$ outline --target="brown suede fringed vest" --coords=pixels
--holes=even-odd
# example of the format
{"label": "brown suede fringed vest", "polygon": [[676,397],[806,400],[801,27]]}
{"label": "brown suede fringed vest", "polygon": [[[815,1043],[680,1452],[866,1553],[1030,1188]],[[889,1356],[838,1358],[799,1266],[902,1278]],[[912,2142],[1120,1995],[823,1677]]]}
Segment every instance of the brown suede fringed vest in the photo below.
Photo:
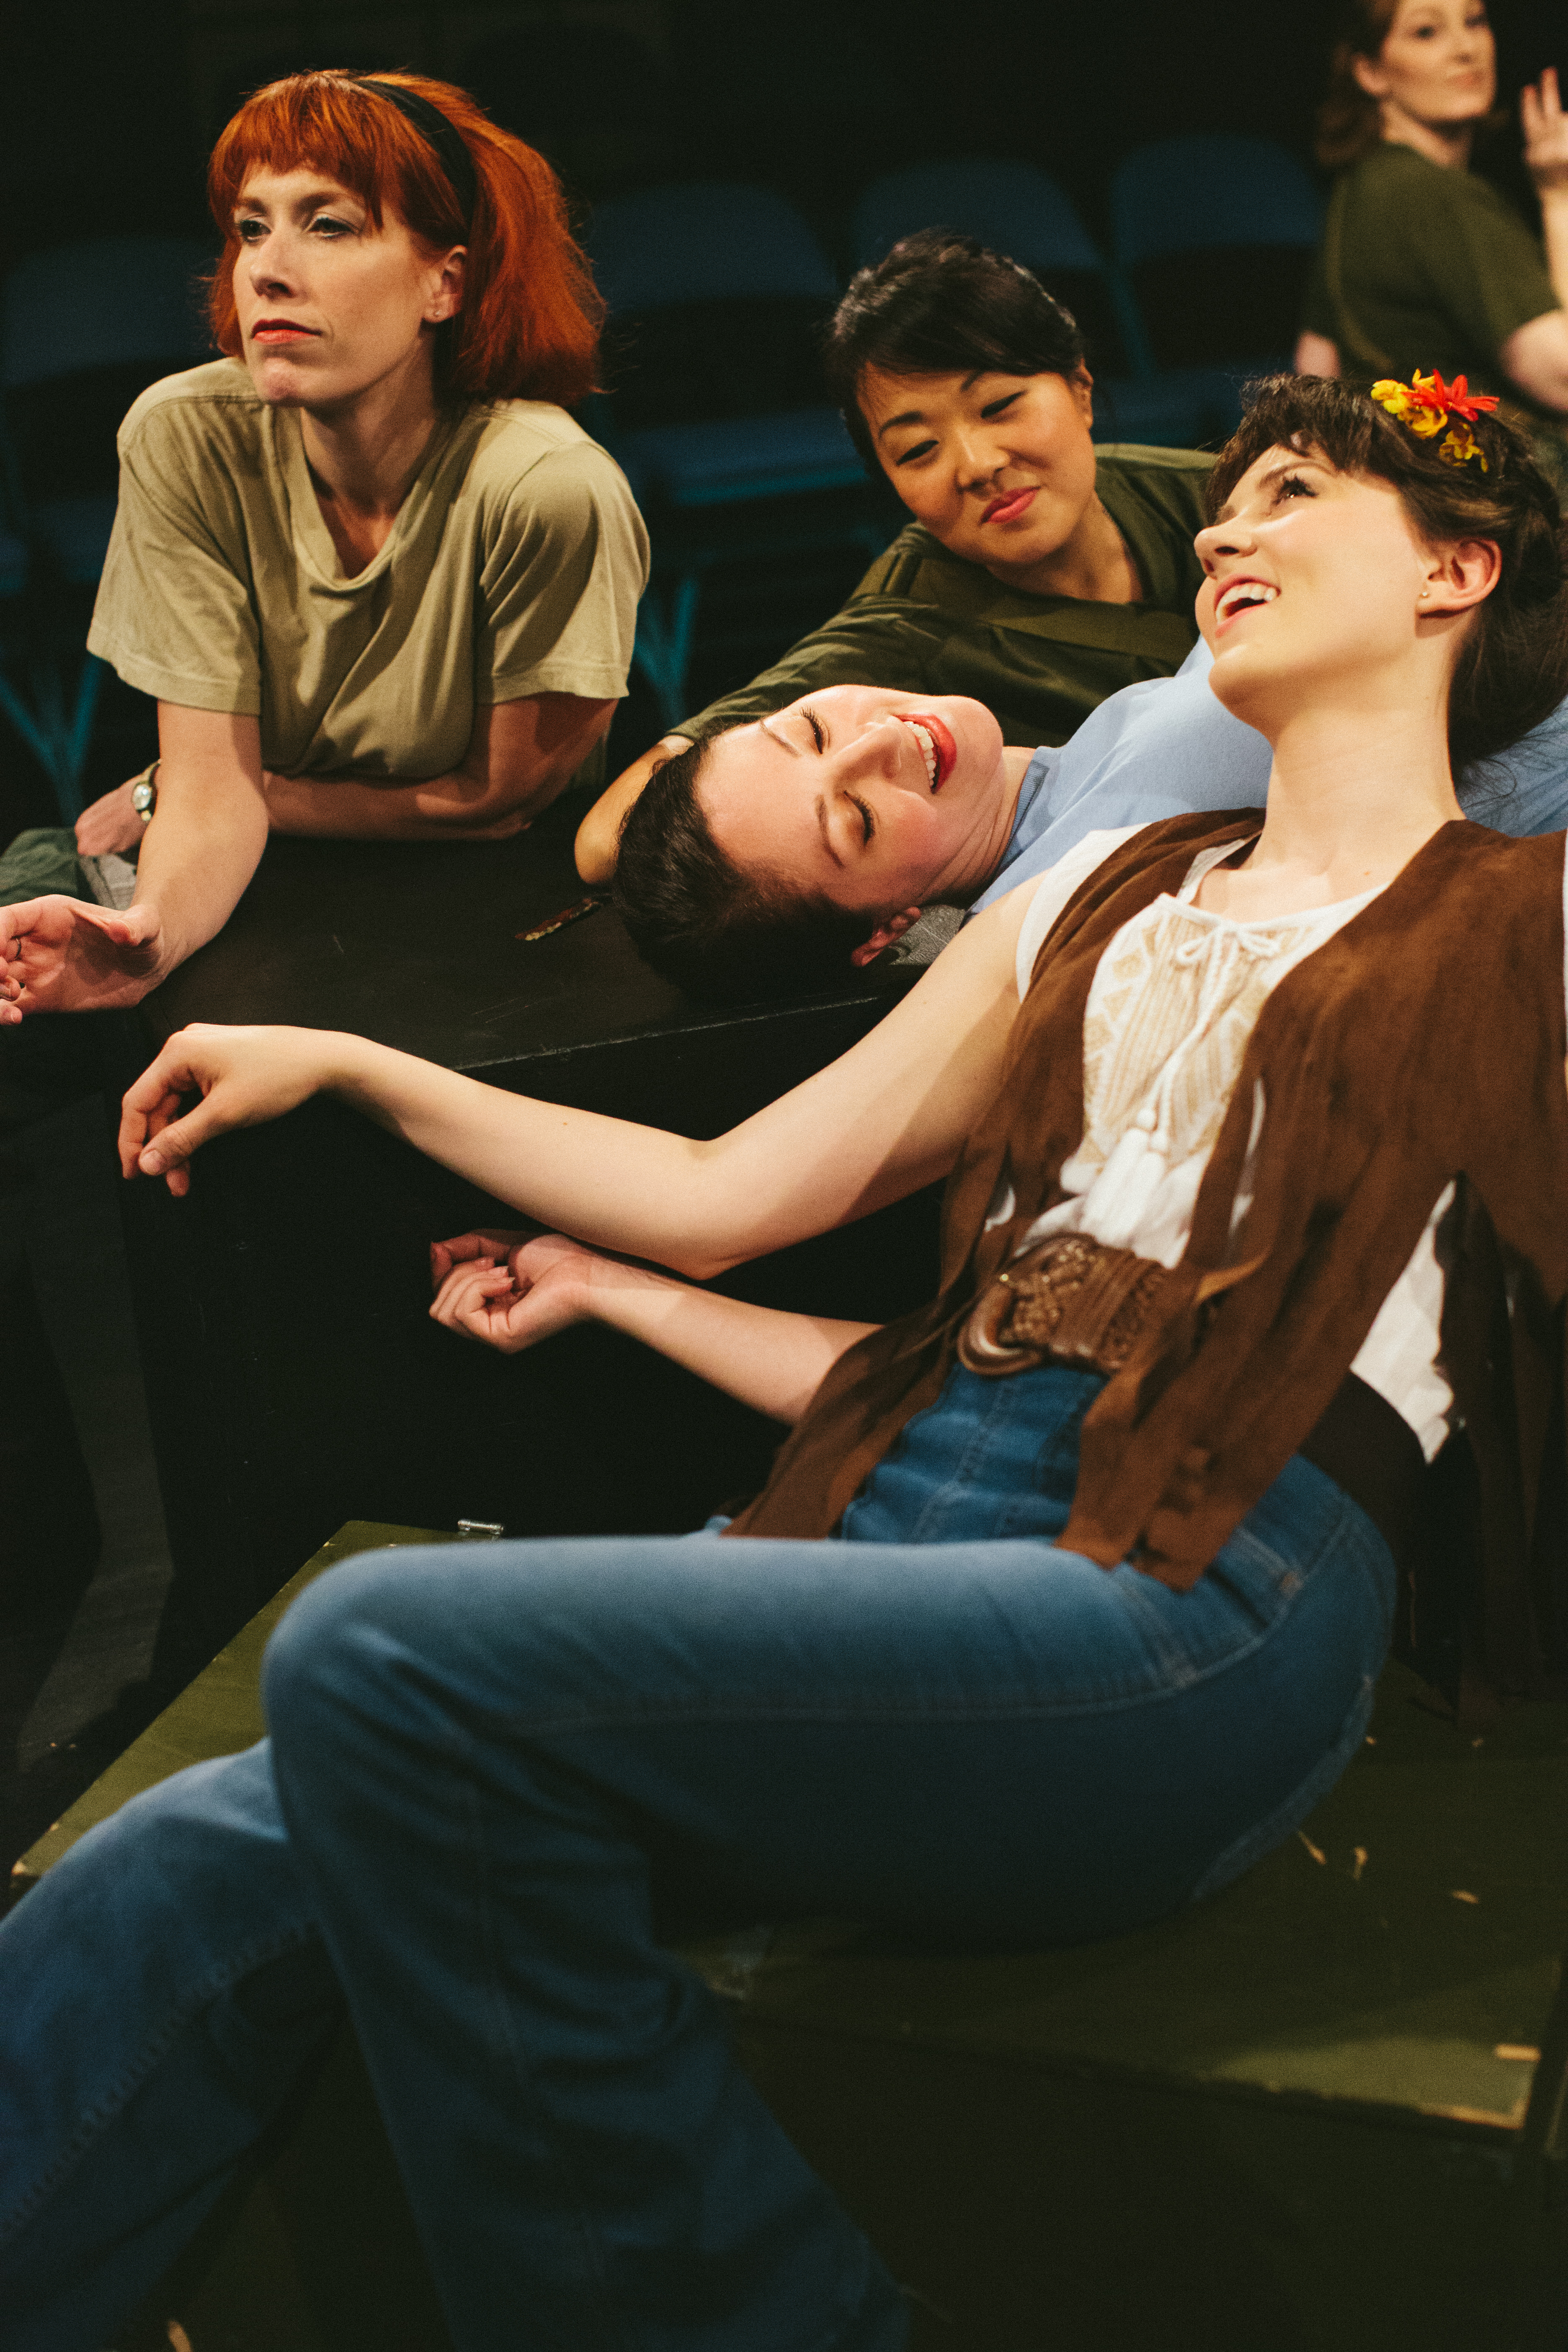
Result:
{"label": "brown suede fringed vest", "polygon": [[[1540,1688],[1563,1655],[1563,1303],[1568,1288],[1568,1092],[1564,1080],[1564,835],[1515,840],[1467,822],[1449,822],[1386,889],[1281,981],[1266,1002],[1196,1201],[1183,1283],[1084,1418],[1077,1494],[1061,1544],[1109,1568],[1126,1559],[1173,1587],[1190,1587],[1323,1416],[1450,1179],[1458,1194],[1437,1238],[1446,1280],[1442,1358],[1474,1459],[1484,1580],[1476,1642],[1499,1688]],[[836,1365],[780,1454],[769,1486],[728,1529],[731,1536],[825,1537],[911,1416],[937,1400],[966,1313],[1038,1216],[1065,1197],[1058,1174],[1083,1135],[1082,1037],[1089,987],[1117,929],[1162,893],[1179,891],[1196,853],[1257,831],[1258,812],[1188,815],[1152,825],[1111,854],[1070,899],[1045,941],[1015,1025],[999,1093],[952,1172],[945,1201],[941,1293],[931,1306],[858,1342]],[[1248,1177],[1252,1199],[1233,1236],[1232,1208],[1259,1104],[1265,1115]],[[987,1231],[984,1222],[1005,1176],[1014,1187],[1012,1217]],[[1198,1303],[1210,1276],[1229,1276],[1219,1295]]]}

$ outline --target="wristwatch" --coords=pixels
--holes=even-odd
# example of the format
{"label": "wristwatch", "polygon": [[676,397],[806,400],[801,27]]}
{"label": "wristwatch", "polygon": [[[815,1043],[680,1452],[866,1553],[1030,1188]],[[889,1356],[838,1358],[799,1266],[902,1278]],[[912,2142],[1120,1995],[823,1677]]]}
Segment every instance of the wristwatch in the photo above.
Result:
{"label": "wristwatch", "polygon": [[132,804],[144,827],[149,823],[156,806],[157,795],[156,778],[161,762],[156,758],[134,782],[132,788]]}

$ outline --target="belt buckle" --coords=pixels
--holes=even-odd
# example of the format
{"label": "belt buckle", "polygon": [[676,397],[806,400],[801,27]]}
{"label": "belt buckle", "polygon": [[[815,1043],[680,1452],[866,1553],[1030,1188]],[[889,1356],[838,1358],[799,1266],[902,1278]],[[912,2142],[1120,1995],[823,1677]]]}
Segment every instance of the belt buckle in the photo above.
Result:
{"label": "belt buckle", "polygon": [[1037,1367],[1048,1359],[1110,1374],[1122,1369],[1152,1318],[1171,1275],[1161,1264],[1078,1234],[1052,1236],[997,1274],[975,1303],[962,1329],[956,1354],[965,1368],[984,1377],[998,1377]]}

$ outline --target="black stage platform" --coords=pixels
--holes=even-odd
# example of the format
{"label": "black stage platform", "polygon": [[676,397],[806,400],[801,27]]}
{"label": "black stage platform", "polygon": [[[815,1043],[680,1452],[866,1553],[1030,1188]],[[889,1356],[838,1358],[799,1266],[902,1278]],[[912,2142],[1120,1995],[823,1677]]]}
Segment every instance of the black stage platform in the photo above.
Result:
{"label": "black stage platform", "polygon": [[[128,1246],[176,1584],[166,1635],[186,1654],[210,1654],[347,1518],[453,1528],[460,1517],[502,1522],[510,1534],[679,1531],[761,1482],[781,1430],[616,1334],[584,1328],[510,1360],[458,1339],[428,1320],[427,1243],[473,1224],[523,1222],[360,1117],[325,1101],[205,1150],[184,1202],[146,1181],[124,1187]],[[140,1019],[152,1044],[191,1020],[290,1023],[353,1030],[516,1091],[701,1136],[721,1132],[846,1050],[918,976],[906,970],[847,975],[843,990],[795,1003],[719,1013],[695,1005],[647,971],[607,908],[531,943],[518,937],[584,896],[569,855],[577,808],[561,805],[511,843],[416,846],[275,841],[226,930],[143,1003]],[[935,1201],[927,1195],[738,1272],[722,1286],[770,1303],[880,1320],[931,1295],[935,1271]]]}

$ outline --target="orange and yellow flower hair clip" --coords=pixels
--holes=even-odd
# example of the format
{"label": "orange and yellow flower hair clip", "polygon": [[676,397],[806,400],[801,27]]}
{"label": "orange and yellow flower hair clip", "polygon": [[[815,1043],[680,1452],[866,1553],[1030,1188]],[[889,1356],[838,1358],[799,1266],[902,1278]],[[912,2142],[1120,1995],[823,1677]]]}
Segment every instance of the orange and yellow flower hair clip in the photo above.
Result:
{"label": "orange and yellow flower hair clip", "polygon": [[1485,472],[1489,462],[1469,427],[1481,413],[1495,410],[1500,404],[1496,396],[1470,394],[1464,373],[1447,385],[1436,369],[1425,377],[1417,371],[1409,385],[1394,379],[1383,379],[1372,385],[1371,397],[1415,436],[1426,440],[1450,427],[1436,454],[1456,468],[1475,458]]}

